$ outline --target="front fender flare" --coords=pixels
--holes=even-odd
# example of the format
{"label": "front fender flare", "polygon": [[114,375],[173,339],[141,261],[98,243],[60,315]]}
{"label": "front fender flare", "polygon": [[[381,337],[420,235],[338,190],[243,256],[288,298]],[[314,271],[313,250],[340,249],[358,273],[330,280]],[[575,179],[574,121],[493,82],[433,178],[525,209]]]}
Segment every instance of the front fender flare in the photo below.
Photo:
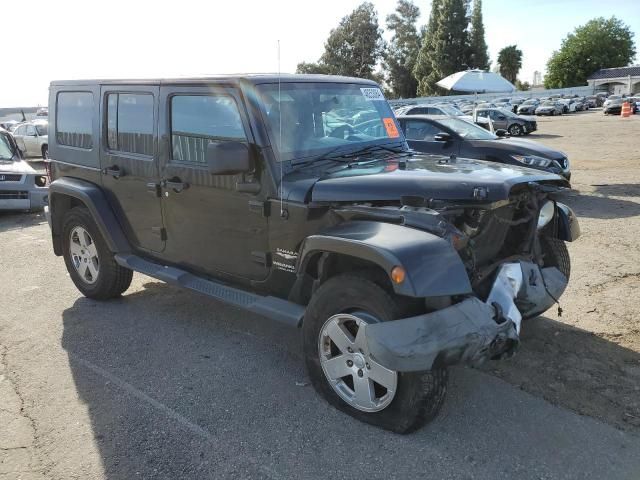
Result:
{"label": "front fender flare", "polygon": [[557,239],[571,242],[576,240],[581,235],[579,224],[576,216],[572,209],[563,203],[556,202],[556,214],[558,218],[557,223],[558,228]]}
{"label": "front fender flare", "polygon": [[113,211],[110,206],[106,197],[100,187],[88,181],[75,178],[63,177],[52,182],[49,187],[49,199],[52,233],[56,255],[58,252],[59,240],[62,233],[62,219],[66,210],[57,207],[61,197],[71,197],[80,201],[87,207],[98,227],[110,250],[115,253],[131,253],[131,247]]}
{"label": "front fender flare", "polygon": [[368,261],[381,267],[389,277],[393,267],[402,266],[406,272],[406,279],[399,285],[390,280],[396,293],[412,297],[426,297],[471,294],[472,290],[468,275],[460,257],[451,244],[442,238],[427,232],[401,225],[372,221],[349,221],[327,229],[318,234],[307,237],[302,246],[297,266],[298,274],[305,272],[308,260],[316,253],[325,252],[345,255]]}

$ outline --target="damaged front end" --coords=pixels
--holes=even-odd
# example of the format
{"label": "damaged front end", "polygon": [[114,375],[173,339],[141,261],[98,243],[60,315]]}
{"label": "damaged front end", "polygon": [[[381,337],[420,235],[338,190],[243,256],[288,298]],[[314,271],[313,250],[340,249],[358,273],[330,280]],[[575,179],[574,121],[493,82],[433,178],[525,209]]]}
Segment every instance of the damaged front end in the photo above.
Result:
{"label": "damaged front end", "polygon": [[453,305],[434,312],[394,321],[367,325],[364,333],[370,355],[383,366],[396,371],[413,371],[428,370],[461,363],[476,365],[490,359],[504,358],[513,354],[518,345],[522,315],[545,310],[554,304],[567,285],[567,278],[555,267],[542,268],[530,262],[519,261],[505,263],[500,266],[487,300],[483,302],[477,296],[471,296]]}
{"label": "damaged front end", "polygon": [[[555,265],[551,254],[544,247],[546,237],[571,241],[580,234],[573,211],[553,199],[553,189],[537,184],[527,184],[515,189],[508,201],[490,205],[444,205],[429,223],[429,231],[447,240],[457,252],[468,276],[473,292],[439,299],[426,299],[427,313],[390,322],[367,325],[365,335],[370,355],[383,366],[396,371],[419,371],[462,363],[475,365],[490,359],[504,358],[513,354],[518,345],[522,319],[534,316],[549,309],[563,293],[568,283],[568,274],[559,263]],[[405,206],[398,209],[405,212],[404,225],[419,228],[414,219],[420,207]],[[389,207],[382,207],[384,213],[389,214]]]}

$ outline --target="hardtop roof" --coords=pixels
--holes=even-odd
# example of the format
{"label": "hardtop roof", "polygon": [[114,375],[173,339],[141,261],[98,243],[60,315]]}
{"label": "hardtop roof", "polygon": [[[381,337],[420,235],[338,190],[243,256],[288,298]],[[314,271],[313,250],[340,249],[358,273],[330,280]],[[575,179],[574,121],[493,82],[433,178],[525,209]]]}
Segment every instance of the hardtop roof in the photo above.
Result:
{"label": "hardtop roof", "polygon": [[254,84],[275,83],[279,81],[283,83],[303,82],[316,83],[354,83],[378,86],[373,80],[351,77],[328,75],[286,74],[263,73],[265,74],[244,74],[212,75],[193,77],[160,78],[138,79],[90,79],[68,80],[55,80],[51,82],[51,86],[109,85],[155,85],[188,84],[231,83],[248,82]]}

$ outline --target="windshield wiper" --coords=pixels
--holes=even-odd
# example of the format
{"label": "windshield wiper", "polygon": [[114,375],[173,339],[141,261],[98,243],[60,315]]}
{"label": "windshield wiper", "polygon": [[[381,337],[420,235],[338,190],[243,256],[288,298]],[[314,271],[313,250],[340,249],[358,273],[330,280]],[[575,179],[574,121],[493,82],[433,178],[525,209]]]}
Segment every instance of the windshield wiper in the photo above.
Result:
{"label": "windshield wiper", "polygon": [[328,160],[345,163],[352,163],[352,158],[377,150],[382,150],[397,154],[400,153],[407,153],[400,147],[395,148],[383,145],[372,145],[354,150],[338,154],[337,152],[344,149],[345,145],[341,145],[309,160],[290,163],[293,166],[299,166],[301,167],[313,164],[319,161]]}

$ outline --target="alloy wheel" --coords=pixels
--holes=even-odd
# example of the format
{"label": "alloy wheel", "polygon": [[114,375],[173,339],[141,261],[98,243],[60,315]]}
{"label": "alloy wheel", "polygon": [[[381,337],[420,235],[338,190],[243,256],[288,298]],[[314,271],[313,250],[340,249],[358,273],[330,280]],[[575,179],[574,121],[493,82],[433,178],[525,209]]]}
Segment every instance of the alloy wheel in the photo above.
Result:
{"label": "alloy wheel", "polygon": [[83,281],[89,284],[94,284],[98,278],[100,266],[100,262],[95,243],[93,239],[86,229],[80,226],[76,226],[71,231],[70,236],[69,251],[72,263],[78,273]]}
{"label": "alloy wheel", "polygon": [[355,409],[366,412],[376,412],[384,409],[391,403],[397,390],[398,374],[394,371],[382,366],[370,357],[364,338],[365,326],[369,323],[374,323],[378,321],[366,314],[359,312],[355,315],[342,313],[330,317],[321,328],[319,336],[319,353],[321,366],[327,380],[339,397]]}

